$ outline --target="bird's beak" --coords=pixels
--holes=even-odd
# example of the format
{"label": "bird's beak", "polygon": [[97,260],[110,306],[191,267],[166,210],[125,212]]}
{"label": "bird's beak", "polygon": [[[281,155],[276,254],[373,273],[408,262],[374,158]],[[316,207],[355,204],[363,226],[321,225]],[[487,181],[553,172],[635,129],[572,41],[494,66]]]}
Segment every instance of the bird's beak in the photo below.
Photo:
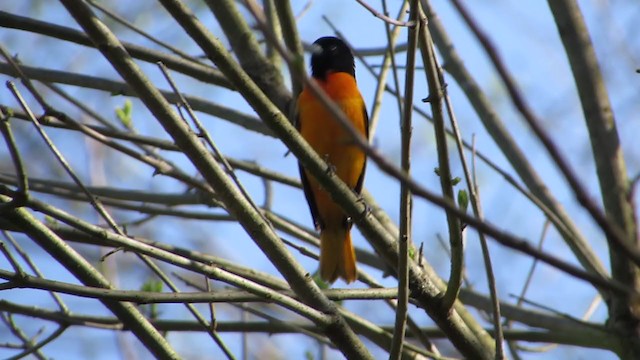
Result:
{"label": "bird's beak", "polygon": [[314,44],[312,44],[311,47],[310,51],[312,55],[319,55],[323,53],[323,49],[320,45]]}

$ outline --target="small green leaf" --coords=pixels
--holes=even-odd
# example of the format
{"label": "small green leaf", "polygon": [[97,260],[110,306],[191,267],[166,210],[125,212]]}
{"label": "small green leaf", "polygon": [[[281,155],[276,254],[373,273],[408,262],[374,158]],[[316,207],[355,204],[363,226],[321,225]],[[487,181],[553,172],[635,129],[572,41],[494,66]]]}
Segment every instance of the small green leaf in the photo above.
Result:
{"label": "small green leaf", "polygon": [[127,99],[121,108],[116,108],[115,111],[117,117],[124,126],[128,128],[131,128],[132,124],[132,102],[128,99]]}
{"label": "small green leaf", "polygon": [[[159,280],[151,279],[142,284],[140,291],[153,292],[161,292],[163,287],[163,283]],[[157,319],[159,316],[158,305],[154,303],[150,304],[144,304],[140,305],[141,310],[151,319]]]}
{"label": "small green leaf", "polygon": [[304,354],[304,356],[305,360],[314,360],[314,356],[312,351],[310,350],[306,350]]}
{"label": "small green leaf", "polygon": [[459,190],[458,193],[457,198],[458,204],[461,209],[466,212],[468,207],[469,199],[466,190]]}
{"label": "small green leaf", "polygon": [[440,176],[440,171],[438,167],[436,167],[435,166],[434,171],[437,176]]}
{"label": "small green leaf", "polygon": [[460,177],[456,177],[451,180],[453,186],[455,186],[461,182],[461,178]]}
{"label": "small green leaf", "polygon": [[161,292],[163,287],[163,283],[159,280],[149,280],[144,283],[143,283],[141,287],[141,291],[156,292]]}
{"label": "small green leaf", "polygon": [[416,260],[415,259],[416,251],[415,247],[411,246],[408,249],[408,254],[409,258]]}

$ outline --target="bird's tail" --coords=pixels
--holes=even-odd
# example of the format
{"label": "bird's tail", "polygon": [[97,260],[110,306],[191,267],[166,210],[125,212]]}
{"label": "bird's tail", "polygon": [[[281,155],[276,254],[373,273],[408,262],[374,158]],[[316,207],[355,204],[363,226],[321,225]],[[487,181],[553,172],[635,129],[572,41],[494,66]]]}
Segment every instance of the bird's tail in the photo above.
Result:
{"label": "bird's tail", "polygon": [[332,284],[339,276],[348,283],[355,281],[357,277],[356,262],[355,252],[352,243],[349,230],[339,227],[336,229],[327,228],[321,231],[320,272],[321,277]]}

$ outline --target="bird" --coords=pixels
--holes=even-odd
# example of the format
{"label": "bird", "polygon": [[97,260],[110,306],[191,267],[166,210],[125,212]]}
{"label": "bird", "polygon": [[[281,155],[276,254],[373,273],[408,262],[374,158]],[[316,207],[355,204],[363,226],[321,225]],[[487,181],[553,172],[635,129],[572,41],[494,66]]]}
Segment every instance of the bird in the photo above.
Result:
{"label": "bird", "polygon": [[[297,101],[297,128],[301,135],[309,144],[327,163],[330,169],[358,195],[362,190],[366,166],[366,156],[363,150],[357,146],[352,137],[306,85],[299,95]],[[319,274],[323,280],[333,283],[340,277],[348,284],[356,280],[357,276],[356,259],[350,232],[352,225],[352,220],[320,185],[313,175],[307,171],[299,164],[300,177],[315,227],[320,233],[320,249]],[[320,38],[313,42],[310,63],[312,77],[328,96],[344,113],[355,129],[368,140],[369,134],[369,122],[365,104],[356,82],[354,57],[349,47],[341,39],[329,36]]]}

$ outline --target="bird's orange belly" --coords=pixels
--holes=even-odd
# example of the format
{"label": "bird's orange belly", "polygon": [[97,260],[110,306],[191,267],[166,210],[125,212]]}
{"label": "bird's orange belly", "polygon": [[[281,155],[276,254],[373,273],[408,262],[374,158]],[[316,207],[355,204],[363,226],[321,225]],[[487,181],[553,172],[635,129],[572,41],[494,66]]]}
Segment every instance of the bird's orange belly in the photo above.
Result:
{"label": "bird's orange belly", "polygon": [[[354,142],[353,138],[329,112],[324,105],[314,98],[313,101],[306,101],[304,107],[299,109],[300,119],[306,119],[300,126],[300,132],[310,145],[328,164],[334,173],[351,188],[355,188],[363,171],[365,160],[365,154]],[[320,185],[311,174],[307,173],[309,184],[314,195],[320,215],[325,225],[344,225],[336,223],[344,221],[345,216],[343,212],[331,199],[328,193],[321,189]],[[366,131],[366,122],[362,98],[348,98],[337,100],[338,104],[357,130],[364,135]]]}

